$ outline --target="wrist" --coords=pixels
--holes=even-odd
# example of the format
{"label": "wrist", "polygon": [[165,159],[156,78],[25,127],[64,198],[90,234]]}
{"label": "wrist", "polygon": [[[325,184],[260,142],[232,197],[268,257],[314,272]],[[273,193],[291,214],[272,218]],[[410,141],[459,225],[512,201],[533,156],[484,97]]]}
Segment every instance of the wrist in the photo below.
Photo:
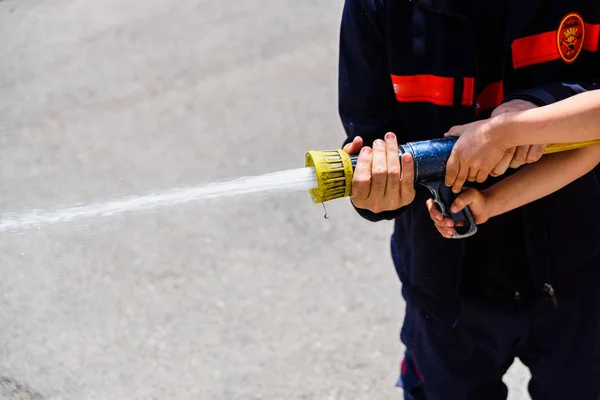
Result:
{"label": "wrist", "polygon": [[516,112],[506,112],[492,118],[491,123],[491,128],[489,132],[490,137],[489,139],[498,143],[506,150],[510,148],[518,146],[519,144],[518,122],[517,117],[520,113]]}
{"label": "wrist", "polygon": [[488,188],[481,191],[486,200],[485,203],[486,215],[487,219],[497,216],[503,213],[504,203],[499,196],[499,194],[495,188],[496,185],[492,185],[492,186]]}

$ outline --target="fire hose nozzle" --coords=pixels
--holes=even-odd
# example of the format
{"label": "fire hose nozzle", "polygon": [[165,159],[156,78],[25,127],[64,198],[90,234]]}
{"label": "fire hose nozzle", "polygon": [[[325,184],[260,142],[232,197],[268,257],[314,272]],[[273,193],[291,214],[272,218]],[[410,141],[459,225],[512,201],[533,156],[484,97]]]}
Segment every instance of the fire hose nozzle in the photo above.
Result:
{"label": "fire hose nozzle", "polygon": [[353,176],[353,164],[349,155],[340,148],[335,150],[323,150],[307,151],[305,158],[305,167],[314,167],[317,179],[317,187],[309,190],[314,203],[321,203],[335,199],[350,196]]}
{"label": "fire hose nozzle", "polygon": [[[315,150],[307,152],[305,158],[305,167],[315,167],[318,186],[310,191],[313,202],[320,203],[339,198],[350,196],[354,169],[357,162],[358,155],[350,155],[340,149],[334,150]],[[443,181],[446,164],[457,137],[450,138],[438,139],[407,143],[399,146],[399,156],[406,152],[410,154],[415,161],[415,168],[416,182],[427,186],[431,182]],[[592,140],[583,142],[550,144],[545,148],[544,155],[576,149],[596,144],[600,144],[600,140]]]}
{"label": "fire hose nozzle", "polygon": [[[468,206],[456,214],[450,212],[450,208],[457,196],[444,183],[444,178],[446,171],[446,164],[457,138],[451,137],[415,142],[410,142],[399,146],[399,157],[408,152],[414,160],[415,170],[415,182],[427,188],[430,192],[434,201],[444,216],[451,218],[457,223],[462,223],[453,238],[458,239],[473,236],[478,230]],[[339,198],[350,196],[354,170],[356,166],[358,156],[348,154],[341,149],[331,150],[307,151],[305,158],[305,167],[314,167],[318,187],[309,190],[314,203],[320,203]],[[571,150],[595,144],[600,144],[600,140],[578,143],[563,143],[547,145],[543,154],[548,154]]]}

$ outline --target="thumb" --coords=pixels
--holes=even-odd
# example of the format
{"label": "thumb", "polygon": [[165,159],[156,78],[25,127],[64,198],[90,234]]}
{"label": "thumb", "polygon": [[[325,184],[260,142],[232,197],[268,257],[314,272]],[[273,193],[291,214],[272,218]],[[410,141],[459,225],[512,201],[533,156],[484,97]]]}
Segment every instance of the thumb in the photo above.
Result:
{"label": "thumb", "polygon": [[456,136],[460,136],[463,132],[464,130],[464,126],[462,125],[456,125],[458,126],[453,126],[449,131],[444,134],[444,137]]}
{"label": "thumb", "polygon": [[343,148],[343,151],[349,154],[355,154],[359,153],[359,152],[363,146],[363,140],[360,136],[356,136],[351,143],[346,144]]}
{"label": "thumb", "polygon": [[456,198],[452,204],[451,209],[450,209],[452,213],[456,213],[460,211],[466,207],[474,203],[476,199],[477,192],[475,189],[469,188],[462,193]]}

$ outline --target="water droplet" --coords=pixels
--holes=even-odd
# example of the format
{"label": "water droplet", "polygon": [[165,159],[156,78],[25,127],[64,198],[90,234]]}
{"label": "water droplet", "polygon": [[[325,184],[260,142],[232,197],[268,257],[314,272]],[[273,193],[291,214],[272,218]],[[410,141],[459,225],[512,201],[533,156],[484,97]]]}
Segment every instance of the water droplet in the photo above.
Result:
{"label": "water droplet", "polygon": [[326,219],[330,218],[328,216],[327,210],[325,204],[326,203],[322,203],[323,209],[324,207],[324,211],[325,213],[324,218]]}

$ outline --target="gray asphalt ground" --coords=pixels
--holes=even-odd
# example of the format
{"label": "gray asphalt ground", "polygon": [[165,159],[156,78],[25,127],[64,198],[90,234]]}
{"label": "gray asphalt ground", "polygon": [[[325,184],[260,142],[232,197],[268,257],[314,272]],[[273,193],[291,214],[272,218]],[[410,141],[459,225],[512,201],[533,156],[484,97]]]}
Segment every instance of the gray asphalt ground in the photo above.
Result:
{"label": "gray asphalt ground", "polygon": [[[307,192],[199,202],[173,207],[0,234],[0,397],[4,399],[358,399],[381,400],[403,398],[394,386],[403,349],[398,339],[404,308],[389,253],[390,223],[372,224],[357,217],[345,199],[329,203],[327,220],[321,206],[312,203]],[[149,0],[0,0],[0,212],[25,212],[35,209],[53,209],[236,177],[303,167],[305,150],[337,148],[345,137],[337,115],[336,92],[337,42],[342,0],[267,1]],[[527,372],[517,365],[508,375],[512,399],[525,399]]]}

